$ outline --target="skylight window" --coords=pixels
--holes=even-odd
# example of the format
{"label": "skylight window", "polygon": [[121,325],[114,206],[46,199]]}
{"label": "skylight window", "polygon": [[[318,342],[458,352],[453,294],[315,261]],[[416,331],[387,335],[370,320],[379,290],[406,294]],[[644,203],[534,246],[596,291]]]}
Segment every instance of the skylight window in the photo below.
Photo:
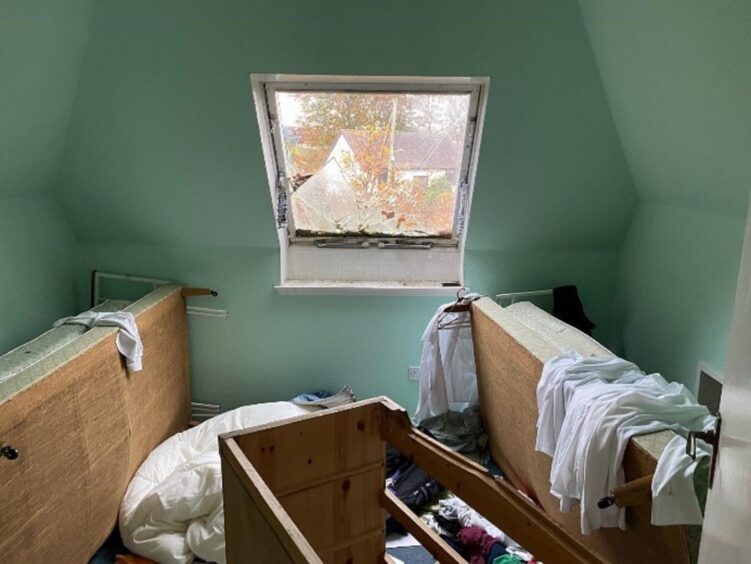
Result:
{"label": "skylight window", "polygon": [[[461,250],[467,225],[471,191],[479,152],[480,132],[488,79],[405,77],[350,77],[278,75],[252,75],[252,81],[267,168],[282,246],[291,249],[304,246],[309,250],[283,254],[283,259],[295,261],[294,255],[310,255],[309,248],[397,251],[429,250],[439,248]],[[387,276],[396,282],[410,283],[412,277],[387,269]],[[441,282],[461,282],[461,260],[456,259],[456,272]],[[365,276],[379,281],[384,273],[362,274],[363,268],[353,269],[361,274],[346,279],[358,281]],[[322,277],[293,267],[295,278]],[[422,282],[437,283],[436,276],[447,277],[445,268]],[[348,260],[374,262],[372,256],[357,260],[351,252]],[[409,261],[427,260],[413,256]],[[376,262],[389,261],[381,256]],[[405,263],[402,256],[395,263]]]}
{"label": "skylight window", "polygon": [[289,179],[290,210],[296,236],[436,237],[449,239],[453,236],[456,205],[469,107],[469,94],[422,94],[278,91],[275,100],[280,124],[285,168]]}

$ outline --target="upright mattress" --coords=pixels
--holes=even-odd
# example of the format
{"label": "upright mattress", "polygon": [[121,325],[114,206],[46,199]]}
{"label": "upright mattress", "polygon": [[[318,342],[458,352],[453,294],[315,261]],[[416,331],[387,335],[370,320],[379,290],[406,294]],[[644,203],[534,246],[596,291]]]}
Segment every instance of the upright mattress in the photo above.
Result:
{"label": "upright mattress", "polygon": [[[0,357],[0,403],[35,381],[31,371],[27,371],[25,376],[20,374],[28,368],[39,363],[44,363],[52,354],[73,341],[88,330],[85,326],[72,324],[54,327],[34,339],[23,344]],[[108,300],[92,309],[92,311],[103,312],[121,311],[131,304],[129,301],[117,300]],[[33,373],[39,375],[42,371],[37,371]]]}
{"label": "upright mattress", "polygon": [[[554,317],[550,314],[530,302],[518,302],[502,309],[510,314],[528,330],[544,340],[544,345],[538,344],[539,350],[531,351],[544,361],[559,353],[574,350],[585,356],[599,356],[612,355],[613,353],[593,338]],[[672,431],[663,431],[631,438],[634,442],[651,454],[655,459],[659,459],[662,452],[674,435]]]}
{"label": "upright mattress", "polygon": [[[574,350],[584,356],[602,356],[613,354],[594,339],[530,303],[521,302],[503,308],[487,297],[473,303],[472,316],[481,411],[489,435],[491,452],[517,486],[528,489],[549,514],[583,542],[600,553],[610,562],[643,564],[649,562],[694,563],[697,559],[700,527],[655,527],[651,525],[651,507],[645,504],[630,508],[627,512],[627,530],[601,529],[590,535],[581,535],[578,515],[574,512],[564,514],[559,512],[559,501],[549,494],[550,458],[534,450],[537,412],[536,387],[545,362],[563,352]],[[624,468],[627,481],[651,474],[666,445],[675,436],[670,430],[631,438],[624,457]],[[695,485],[701,501],[706,494],[706,467],[702,467],[695,473]]]}

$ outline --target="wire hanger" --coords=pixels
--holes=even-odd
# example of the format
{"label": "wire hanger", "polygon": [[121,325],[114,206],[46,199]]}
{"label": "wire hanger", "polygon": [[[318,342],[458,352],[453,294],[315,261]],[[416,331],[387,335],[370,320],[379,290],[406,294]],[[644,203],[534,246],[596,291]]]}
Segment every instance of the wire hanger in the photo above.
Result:
{"label": "wire hanger", "polygon": [[449,314],[459,314],[469,312],[471,302],[478,298],[476,295],[467,299],[466,295],[466,288],[462,287],[457,290],[457,300],[452,304],[446,307],[437,322],[438,330],[446,330],[463,328],[471,326],[471,318],[467,315],[454,315],[451,319],[444,321]]}

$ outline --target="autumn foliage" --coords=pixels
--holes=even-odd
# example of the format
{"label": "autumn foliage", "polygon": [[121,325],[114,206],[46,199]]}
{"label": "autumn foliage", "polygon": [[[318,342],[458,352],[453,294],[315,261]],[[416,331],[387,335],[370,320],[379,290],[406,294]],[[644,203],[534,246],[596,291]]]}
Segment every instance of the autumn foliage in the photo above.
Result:
{"label": "autumn foliage", "polygon": [[[452,236],[458,172],[467,111],[467,97],[455,95],[434,95],[315,92],[305,93],[281,93],[294,98],[286,103],[295,105],[296,120],[285,131],[285,148],[293,192],[325,165],[329,159],[336,158],[349,186],[356,196],[358,218],[356,231],[363,235],[420,236]],[[343,135],[349,150],[332,153]],[[417,155],[420,162],[404,163],[404,152]],[[411,146],[402,149],[399,142],[411,138]],[[437,150],[444,156],[445,166],[436,155]],[[415,146],[414,138],[420,140],[424,146]]]}

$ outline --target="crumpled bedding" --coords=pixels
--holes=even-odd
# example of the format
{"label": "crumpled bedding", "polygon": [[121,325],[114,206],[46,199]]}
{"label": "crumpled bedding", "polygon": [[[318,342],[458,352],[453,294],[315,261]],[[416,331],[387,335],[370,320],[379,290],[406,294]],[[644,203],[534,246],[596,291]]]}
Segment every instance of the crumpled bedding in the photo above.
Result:
{"label": "crumpled bedding", "polygon": [[189,564],[197,557],[209,562],[225,563],[224,523],[220,458],[217,438],[219,434],[306,414],[318,409],[298,406],[290,402],[275,402],[245,406],[215,417],[193,428],[170,437],[152,452],[143,463],[131,481],[121,504],[119,522],[121,536],[126,547],[135,553],[165,564]]}

